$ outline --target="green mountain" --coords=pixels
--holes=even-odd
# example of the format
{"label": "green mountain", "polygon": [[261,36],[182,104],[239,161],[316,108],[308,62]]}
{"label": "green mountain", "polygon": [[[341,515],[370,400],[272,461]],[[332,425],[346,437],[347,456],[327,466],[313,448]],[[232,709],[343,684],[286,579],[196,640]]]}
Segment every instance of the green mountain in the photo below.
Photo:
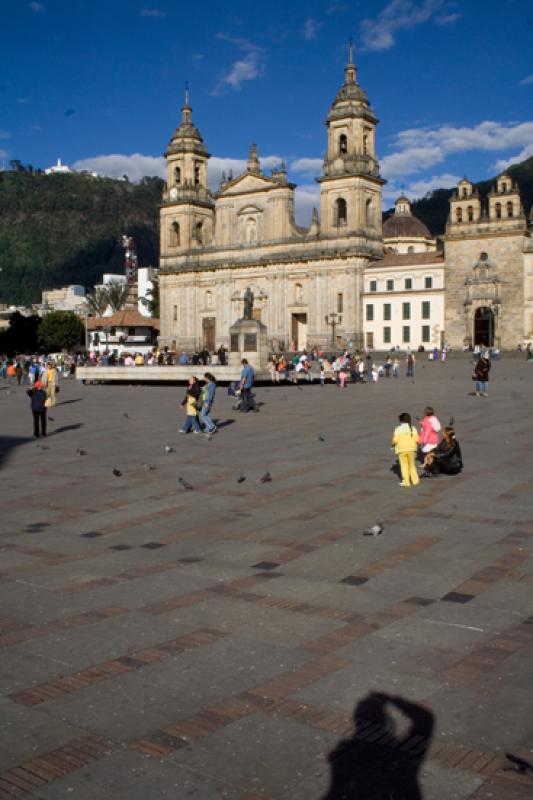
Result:
{"label": "green mountain", "polygon": [[[429,193],[423,198],[412,203],[412,213],[425,223],[433,235],[440,235],[444,233],[449,210],[449,201],[454,189],[439,189]],[[509,167],[506,171],[518,185],[524,210],[527,216],[533,204],[533,156],[524,161]],[[478,189],[482,197],[486,196],[496,182],[496,176],[494,178],[474,184]],[[384,220],[394,212],[394,208],[384,213]]]}
{"label": "green mountain", "polygon": [[135,238],[140,266],[157,265],[159,248],[158,233],[158,216],[163,182],[158,178],[145,178],[138,184],[80,174],[46,175],[19,166],[17,171],[0,172],[0,303],[28,304],[41,301],[41,290],[79,283],[89,288],[99,281],[103,272],[124,273],[124,263],[120,236],[127,234]]}

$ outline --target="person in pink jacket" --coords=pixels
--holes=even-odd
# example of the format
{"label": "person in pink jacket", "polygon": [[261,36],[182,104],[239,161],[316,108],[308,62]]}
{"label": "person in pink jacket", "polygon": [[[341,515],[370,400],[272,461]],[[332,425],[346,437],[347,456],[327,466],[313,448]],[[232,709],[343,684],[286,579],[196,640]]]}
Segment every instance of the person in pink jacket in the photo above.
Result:
{"label": "person in pink jacket", "polygon": [[421,451],[424,461],[424,467],[426,467],[427,455],[437,448],[439,441],[439,434],[441,430],[441,425],[432,407],[428,406],[424,409],[424,416],[420,422],[421,430],[419,440]]}

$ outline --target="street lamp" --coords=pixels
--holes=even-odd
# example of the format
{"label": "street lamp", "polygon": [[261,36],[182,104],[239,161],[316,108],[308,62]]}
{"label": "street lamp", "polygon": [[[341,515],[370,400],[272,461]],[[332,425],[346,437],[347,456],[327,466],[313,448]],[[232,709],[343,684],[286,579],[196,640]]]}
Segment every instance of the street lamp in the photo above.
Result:
{"label": "street lamp", "polygon": [[330,325],[332,330],[331,341],[332,347],[335,347],[336,343],[336,339],[335,334],[336,326],[342,322],[342,315],[335,312],[329,312],[325,317],[326,324]]}

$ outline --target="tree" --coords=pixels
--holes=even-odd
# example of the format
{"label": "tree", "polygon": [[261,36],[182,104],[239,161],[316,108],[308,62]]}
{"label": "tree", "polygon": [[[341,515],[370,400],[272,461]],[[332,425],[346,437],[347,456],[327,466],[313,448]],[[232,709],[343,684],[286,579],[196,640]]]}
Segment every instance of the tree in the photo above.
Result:
{"label": "tree", "polygon": [[82,322],[78,316],[72,312],[56,311],[48,314],[42,319],[39,327],[38,334],[39,341],[44,348],[50,352],[58,352],[64,349],[70,349],[83,342],[85,330]]}
{"label": "tree", "polygon": [[160,295],[159,274],[155,272],[151,279],[152,285],[146,292],[146,297],[141,298],[142,303],[149,311],[152,318],[159,318],[160,314]]}
{"label": "tree", "polygon": [[123,309],[127,300],[129,292],[129,288],[127,284],[123,284],[116,281],[106,284],[105,290],[108,304],[111,308],[113,312],[115,312]]}
{"label": "tree", "polygon": [[10,327],[0,333],[0,352],[5,353],[10,356],[20,353],[33,353],[37,350],[38,342],[38,331],[40,320],[37,315],[24,316],[18,312],[14,312],[10,318]]}
{"label": "tree", "polygon": [[109,304],[108,296],[105,287],[96,287],[94,291],[86,296],[85,302],[88,313],[97,316],[102,316],[105,312]]}

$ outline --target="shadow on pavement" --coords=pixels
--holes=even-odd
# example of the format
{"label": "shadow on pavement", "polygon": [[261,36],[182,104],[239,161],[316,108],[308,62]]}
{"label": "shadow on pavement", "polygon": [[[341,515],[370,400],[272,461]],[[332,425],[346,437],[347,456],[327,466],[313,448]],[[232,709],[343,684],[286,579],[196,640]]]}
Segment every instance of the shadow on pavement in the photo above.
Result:
{"label": "shadow on pavement", "polygon": [[[370,693],[357,704],[354,711],[355,730],[352,737],[341,741],[328,756],[331,774],[329,791],[320,800],[424,800],[417,776],[430,744],[435,721],[434,716],[428,709],[398,696],[391,696],[380,693]],[[401,713],[401,723],[408,722],[407,731],[399,733],[392,711]]]}
{"label": "shadow on pavement", "polygon": [[33,441],[33,437],[30,436],[26,437],[20,437],[0,436],[0,467],[3,466],[4,462],[8,460],[11,453],[15,448]]}
{"label": "shadow on pavement", "polygon": [[77,430],[82,427],[84,423],[78,423],[74,424],[62,426],[49,433],[49,436],[58,434],[66,432],[70,430]]}
{"label": "shadow on pavement", "polygon": [[226,427],[235,423],[235,419],[226,419],[228,420],[221,421],[215,420],[215,425],[216,423],[217,428],[222,428]]}
{"label": "shadow on pavement", "polygon": [[60,406],[64,405],[69,404],[80,402],[84,399],[82,398],[75,398],[73,399],[66,400],[59,402],[56,403],[56,406]]}

